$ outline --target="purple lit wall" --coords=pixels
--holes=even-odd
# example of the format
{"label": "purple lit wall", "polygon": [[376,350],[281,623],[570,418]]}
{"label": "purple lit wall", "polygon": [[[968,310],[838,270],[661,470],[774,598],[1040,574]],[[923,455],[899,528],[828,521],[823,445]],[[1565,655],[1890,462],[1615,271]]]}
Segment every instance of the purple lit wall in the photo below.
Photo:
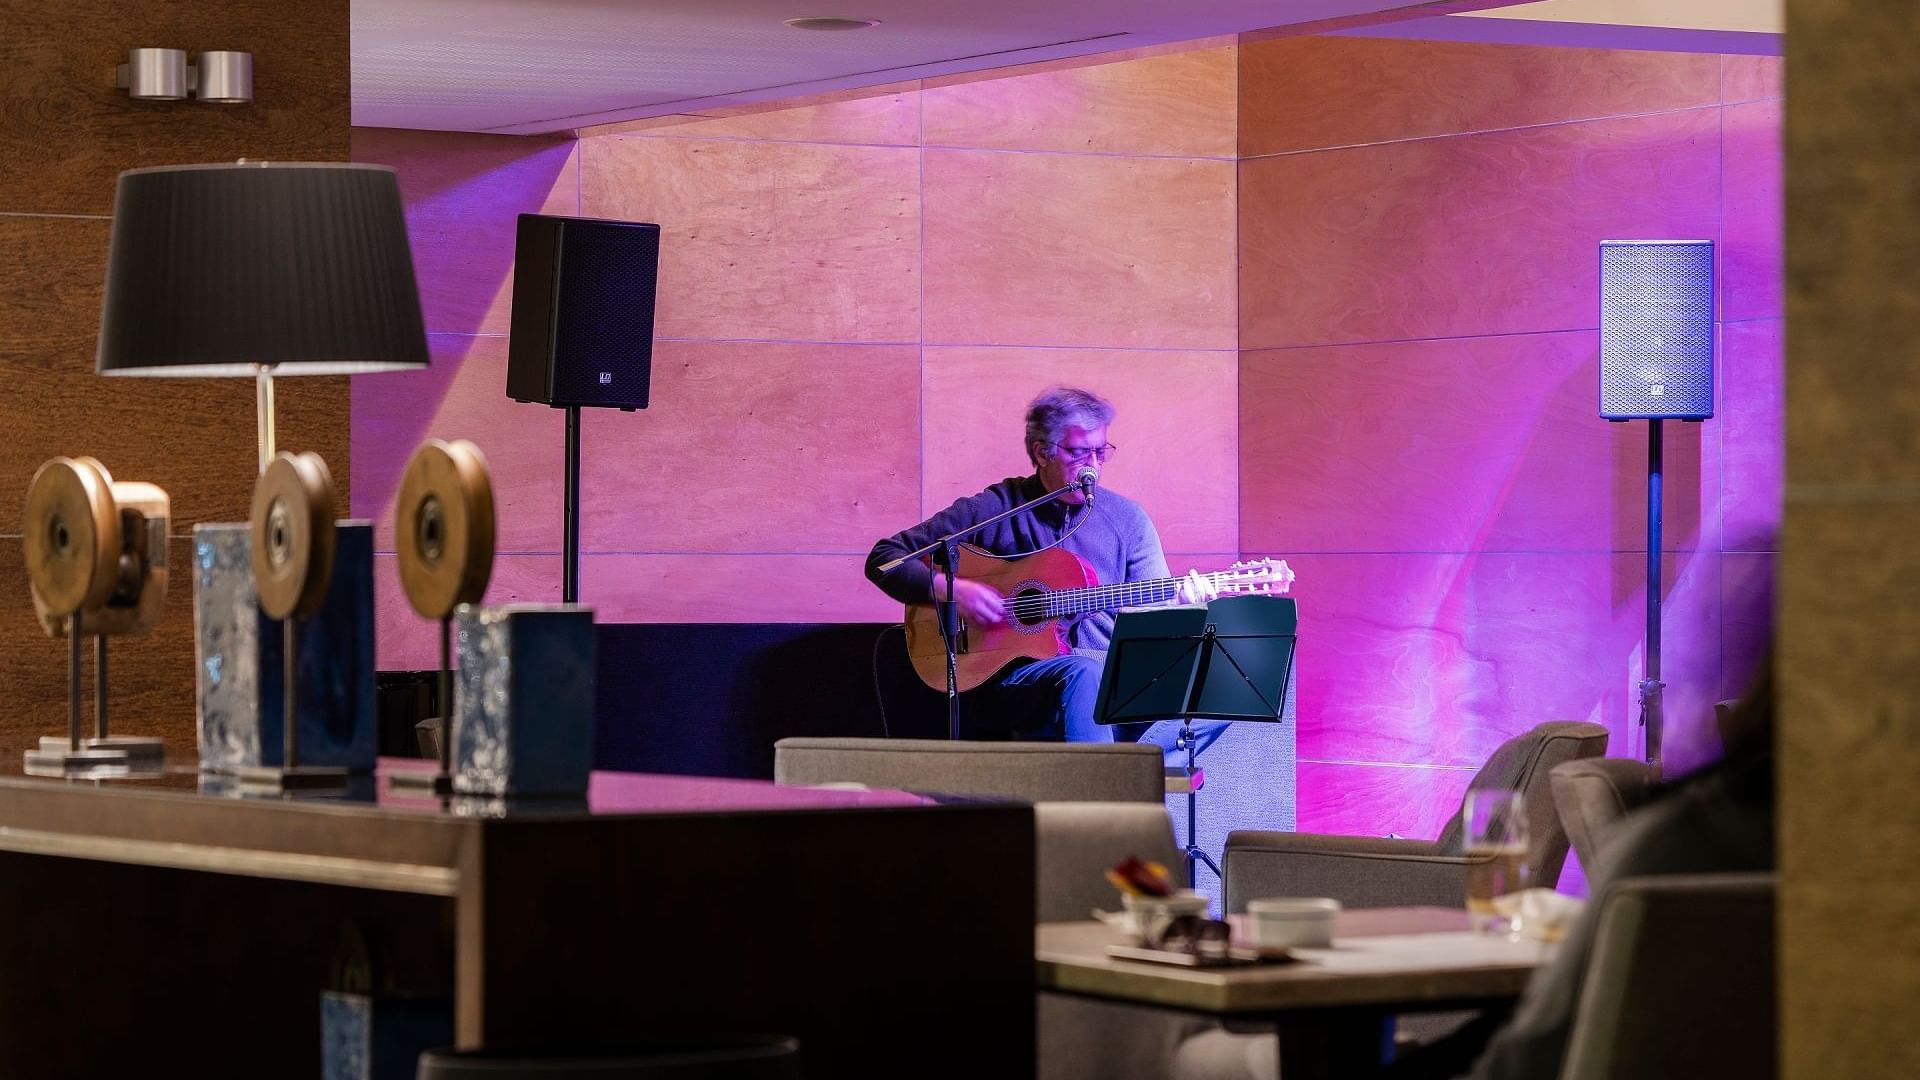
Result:
{"label": "purple lit wall", "polygon": [[1544,720],[1592,720],[1610,728],[1614,755],[1639,753],[1636,693],[1644,634],[1646,423],[1611,425],[1597,419],[1597,243],[1604,238],[1707,238],[1719,242],[1718,418],[1702,425],[1666,424],[1664,654],[1669,772],[1715,757],[1710,703],[1736,694],[1761,650],[1781,504],[1780,95],[1778,59],[1361,40],[1283,40],[1242,49],[1240,138],[1241,550],[1293,559],[1302,609],[1299,827],[1312,831],[1433,835],[1475,768],[1501,740]]}
{"label": "purple lit wall", "polygon": [[[1432,836],[1476,765],[1501,739],[1546,719],[1596,719],[1628,754],[1643,619],[1645,426],[1597,420],[1596,243],[1610,237],[1708,237],[1720,242],[1720,417],[1667,429],[1666,640],[1670,762],[1683,768],[1715,753],[1707,705],[1736,691],[1762,635],[1781,493],[1778,60],[1327,38],[1208,48],[998,78],[964,77],[742,116],[642,124],[576,142],[358,129],[354,156],[400,168],[436,362],[430,371],[354,382],[354,513],[384,520],[407,453],[425,435],[475,438],[493,461],[503,529],[492,599],[558,599],[560,415],[503,397],[514,213],[527,211],[658,220],[665,225],[654,409],[586,416],[583,597],[611,621],[886,621],[898,614],[859,574],[870,541],[1002,476],[1022,471],[1018,410],[1048,381],[1086,382],[1120,404],[1110,481],[1154,512],[1176,570],[1269,553],[1290,558],[1301,576],[1300,828]],[[388,557],[379,582],[383,667],[430,665],[432,632],[405,608]]]}

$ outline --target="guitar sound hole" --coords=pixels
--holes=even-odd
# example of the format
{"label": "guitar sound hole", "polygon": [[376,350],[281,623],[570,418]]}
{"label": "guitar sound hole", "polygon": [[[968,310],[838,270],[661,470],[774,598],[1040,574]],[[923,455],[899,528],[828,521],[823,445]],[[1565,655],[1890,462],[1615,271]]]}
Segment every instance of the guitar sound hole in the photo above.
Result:
{"label": "guitar sound hole", "polygon": [[1015,591],[1012,595],[1014,602],[1012,606],[1015,617],[1021,626],[1028,627],[1035,627],[1047,622],[1044,609],[1043,590],[1030,588]]}

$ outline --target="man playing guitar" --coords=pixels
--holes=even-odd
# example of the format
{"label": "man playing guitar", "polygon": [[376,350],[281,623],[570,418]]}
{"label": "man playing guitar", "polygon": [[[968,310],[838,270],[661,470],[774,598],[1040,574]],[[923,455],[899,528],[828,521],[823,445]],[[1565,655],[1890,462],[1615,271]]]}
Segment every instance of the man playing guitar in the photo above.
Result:
{"label": "man playing guitar", "polygon": [[[1091,502],[1079,489],[968,537],[965,542],[991,556],[1018,558],[1054,545],[1078,558],[1093,579],[1043,585],[1092,586],[1052,592],[1038,584],[1011,599],[992,583],[965,576],[974,553],[964,551],[954,589],[966,639],[1028,637],[1053,621],[1064,631],[1064,643],[1044,638],[1023,656],[985,648],[978,684],[964,699],[964,735],[1092,742],[1149,740],[1171,752],[1177,723],[1105,726],[1094,723],[1094,705],[1113,626],[1112,608],[1148,602],[1204,603],[1218,594],[1222,582],[1255,577],[1246,572],[1171,578],[1156,527],[1139,503],[1102,488]],[[867,577],[890,596],[909,606],[910,650],[916,625],[927,625],[932,601],[945,598],[946,578],[922,560],[910,560],[884,575],[877,568],[926,544],[1074,481],[1087,468],[1097,473],[1116,450],[1107,440],[1115,408],[1100,396],[1077,388],[1051,387],[1029,404],[1024,442],[1034,475],[1008,478],[875,545],[867,562]],[[1262,591],[1284,592],[1293,575],[1283,563],[1268,563],[1256,574]],[[1195,724],[1201,749],[1219,736],[1223,724]],[[1141,583],[1138,589],[1115,589],[1123,583]]]}

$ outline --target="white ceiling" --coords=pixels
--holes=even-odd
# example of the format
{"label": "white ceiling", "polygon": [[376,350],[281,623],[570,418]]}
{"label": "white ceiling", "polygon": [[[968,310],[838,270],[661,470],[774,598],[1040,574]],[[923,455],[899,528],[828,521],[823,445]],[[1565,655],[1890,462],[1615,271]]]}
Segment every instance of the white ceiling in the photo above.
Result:
{"label": "white ceiling", "polygon": [[[669,114],[691,113],[789,97],[1271,28],[1330,29],[1383,12],[1394,18],[1503,6],[1511,0],[1015,0],[352,0],[352,118],[357,126],[534,134]],[[782,20],[802,16],[837,16],[881,20],[870,29],[834,32],[792,30]]]}

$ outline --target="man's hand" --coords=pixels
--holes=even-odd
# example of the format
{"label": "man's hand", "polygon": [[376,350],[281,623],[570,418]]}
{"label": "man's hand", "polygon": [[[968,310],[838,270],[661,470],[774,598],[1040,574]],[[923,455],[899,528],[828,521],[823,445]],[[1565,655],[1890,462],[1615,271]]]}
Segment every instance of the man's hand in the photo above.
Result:
{"label": "man's hand", "polygon": [[[954,583],[960,612],[964,618],[980,624],[996,625],[1007,619],[1003,598],[993,587],[964,578],[957,578]],[[932,597],[936,602],[946,596],[946,576],[942,573],[936,572],[930,591]]]}

